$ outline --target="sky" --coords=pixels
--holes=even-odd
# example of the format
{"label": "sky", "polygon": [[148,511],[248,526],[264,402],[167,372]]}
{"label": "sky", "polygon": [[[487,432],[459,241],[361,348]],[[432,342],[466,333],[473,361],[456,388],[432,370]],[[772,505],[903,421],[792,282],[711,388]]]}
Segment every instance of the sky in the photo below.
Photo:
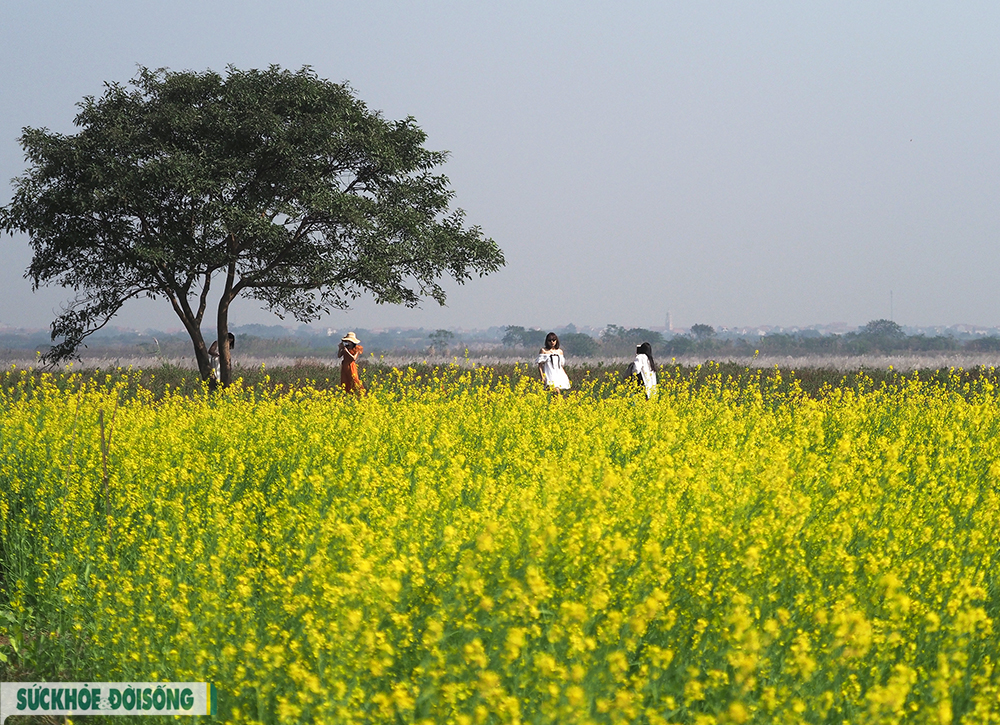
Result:
{"label": "sky", "polygon": [[[10,202],[11,180],[26,169],[18,138],[25,125],[72,134],[77,102],[110,81],[127,82],[140,66],[186,70],[312,66],[323,79],[349,82],[360,98],[392,120],[412,115],[428,135],[427,148],[450,151],[445,172],[468,219],[502,247],[508,264],[499,273],[450,285],[447,307],[429,300],[417,310],[362,302],[319,321],[336,329],[389,327],[472,328],[506,325],[553,328],[565,325],[663,327],[668,311],[675,327],[858,324],[889,316],[901,325],[1000,324],[1000,42],[1000,2],[879,2],[399,2],[117,1],[0,0],[0,205]],[[58,287],[33,292],[23,274],[31,259],[26,237],[0,236],[0,326],[46,328],[70,294]],[[170,330],[181,327],[166,300],[130,302],[115,321],[121,326]],[[250,300],[234,305],[230,324],[283,324]]]}

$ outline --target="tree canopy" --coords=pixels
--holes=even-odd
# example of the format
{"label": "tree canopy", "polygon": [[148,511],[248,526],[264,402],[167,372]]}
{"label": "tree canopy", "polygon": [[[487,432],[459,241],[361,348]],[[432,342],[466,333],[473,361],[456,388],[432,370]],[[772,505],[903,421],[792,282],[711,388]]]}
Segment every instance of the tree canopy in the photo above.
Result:
{"label": "tree canopy", "polygon": [[619,356],[629,357],[635,354],[637,346],[643,342],[648,342],[655,347],[663,343],[663,337],[661,333],[644,328],[626,328],[620,325],[608,324],[601,333],[600,344],[606,352]]}
{"label": "tree canopy", "polygon": [[546,331],[534,328],[528,329],[522,326],[506,326],[504,336],[503,334],[502,343],[507,346],[523,346],[529,348],[539,348],[543,346],[546,335]]}
{"label": "tree canopy", "polygon": [[905,337],[905,333],[901,326],[893,321],[882,318],[870,321],[860,330],[861,334],[871,337],[901,339]]}
{"label": "tree canopy", "polygon": [[698,323],[700,324],[694,324],[690,329],[691,334],[698,340],[704,340],[713,337],[716,333],[714,327],[704,324]]}
{"label": "tree canopy", "polygon": [[392,122],[366,107],[349,86],[320,79],[309,67],[293,72],[273,66],[265,70],[201,72],[140,69],[128,86],[110,82],[101,97],[85,97],[75,120],[79,133],[67,135],[26,127],[20,140],[30,167],[15,183],[13,202],[0,209],[0,230],[27,233],[34,255],[26,274],[35,287],[57,283],[76,293],[52,324],[53,347],[46,356],[51,362],[73,357],[87,336],[108,323],[128,300],[140,296],[168,299],[192,339],[200,370],[206,379],[213,370],[201,328],[213,282],[222,279],[216,316],[223,383],[231,378],[228,338],[229,307],[239,294],[254,298],[274,313],[307,322],[368,294],[378,302],[416,306],[423,298],[446,302],[440,279],[446,275],[460,282],[498,270],[505,263],[501,249],[476,226],[465,227],[463,210],[449,210],[454,194],[446,177],[434,171],[446,160],[446,153],[424,149],[426,135],[411,117]]}

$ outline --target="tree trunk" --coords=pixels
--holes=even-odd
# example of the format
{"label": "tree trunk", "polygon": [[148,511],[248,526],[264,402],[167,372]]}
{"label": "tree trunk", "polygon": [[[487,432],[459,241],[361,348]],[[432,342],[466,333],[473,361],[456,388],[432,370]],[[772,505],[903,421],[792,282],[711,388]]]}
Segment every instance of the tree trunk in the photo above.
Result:
{"label": "tree trunk", "polygon": [[202,335],[201,331],[199,327],[189,327],[185,322],[185,326],[193,343],[196,361],[198,365],[199,373],[203,380],[210,380],[213,370],[213,365]]}
{"label": "tree trunk", "polygon": [[192,338],[194,344],[196,360],[202,380],[210,380],[213,370],[213,366],[202,336],[199,329],[196,337],[193,333]]}
{"label": "tree trunk", "polygon": [[183,295],[175,293],[168,295],[174,309],[192,340],[196,360],[202,380],[210,380],[213,369],[211,359],[200,328],[200,316],[195,316]]}
{"label": "tree trunk", "polygon": [[234,297],[233,288],[236,268],[235,261],[231,261],[228,267],[225,288],[219,303],[217,321],[219,348],[220,381],[223,386],[228,386],[232,381],[232,369],[229,340],[228,321],[228,312],[231,301]]}
{"label": "tree trunk", "polygon": [[220,303],[217,326],[218,331],[219,351],[219,359],[220,381],[223,386],[228,386],[232,381],[232,361],[230,351],[228,324],[228,304],[224,305]]}

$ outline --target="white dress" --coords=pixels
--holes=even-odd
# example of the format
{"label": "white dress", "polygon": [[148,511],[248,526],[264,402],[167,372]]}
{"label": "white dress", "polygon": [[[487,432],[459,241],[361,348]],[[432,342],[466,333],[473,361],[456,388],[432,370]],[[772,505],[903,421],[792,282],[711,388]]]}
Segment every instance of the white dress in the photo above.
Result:
{"label": "white dress", "polygon": [[651,397],[655,392],[657,381],[656,373],[651,366],[648,356],[642,352],[636,355],[631,367],[632,374],[638,375],[641,379],[645,388],[647,399]]}
{"label": "white dress", "polygon": [[563,352],[559,349],[554,350],[541,350],[538,357],[537,362],[541,369],[545,385],[551,387],[561,390],[566,390],[570,389],[571,385],[570,381],[564,369],[564,357]]}

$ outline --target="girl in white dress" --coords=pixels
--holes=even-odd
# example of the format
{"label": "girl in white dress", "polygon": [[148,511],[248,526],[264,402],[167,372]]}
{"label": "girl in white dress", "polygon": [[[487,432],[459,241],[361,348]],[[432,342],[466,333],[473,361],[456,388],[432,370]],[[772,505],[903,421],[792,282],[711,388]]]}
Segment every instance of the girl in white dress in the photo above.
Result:
{"label": "girl in white dress", "polygon": [[570,381],[564,369],[565,360],[563,351],[561,350],[558,337],[553,331],[546,335],[544,348],[540,350],[537,362],[543,384],[559,393],[572,387]]}
{"label": "girl in white dress", "polygon": [[644,342],[637,346],[636,356],[628,371],[637,384],[645,388],[646,398],[650,399],[655,392],[657,381],[655,364],[650,343]]}

